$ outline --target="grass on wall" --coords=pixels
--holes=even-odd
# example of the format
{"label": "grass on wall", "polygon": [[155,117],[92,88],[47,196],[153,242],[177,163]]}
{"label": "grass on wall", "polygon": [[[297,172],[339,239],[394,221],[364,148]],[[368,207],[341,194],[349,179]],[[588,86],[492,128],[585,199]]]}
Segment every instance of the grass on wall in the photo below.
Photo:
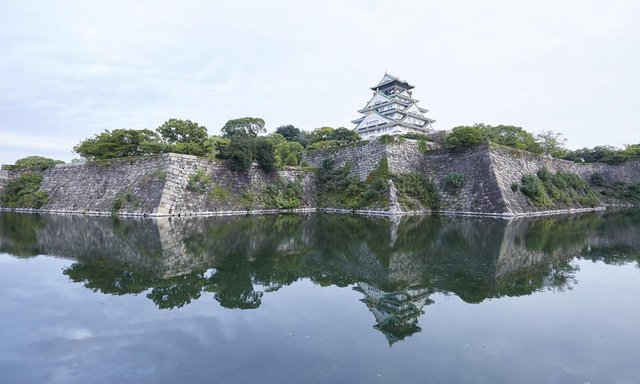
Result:
{"label": "grass on wall", "polygon": [[570,172],[559,171],[554,174],[545,167],[541,169],[535,174],[524,175],[521,179],[521,184],[518,189],[526,196],[531,205],[539,207],[550,208],[555,208],[561,206],[572,206],[577,205],[585,207],[595,207],[598,201],[595,193],[591,186],[586,182],[577,174]]}

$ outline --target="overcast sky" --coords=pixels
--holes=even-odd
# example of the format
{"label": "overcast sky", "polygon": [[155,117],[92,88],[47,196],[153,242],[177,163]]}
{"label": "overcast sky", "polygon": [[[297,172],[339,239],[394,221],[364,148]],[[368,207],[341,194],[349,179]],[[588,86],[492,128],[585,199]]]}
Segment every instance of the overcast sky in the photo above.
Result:
{"label": "overcast sky", "polygon": [[70,161],[74,144],[108,128],[155,128],[170,118],[190,119],[206,126],[212,135],[229,119],[248,116],[265,118],[269,132],[286,123],[309,130],[322,126],[348,126],[371,96],[370,89],[387,71],[415,85],[414,95],[429,112],[437,130],[478,123],[519,125],[530,131],[553,130],[564,134],[570,148],[608,144],[617,146],[640,142],[640,1],[348,1],[344,0],[300,1],[20,1],[3,0],[0,4],[0,163],[11,163],[23,156],[37,154]]}

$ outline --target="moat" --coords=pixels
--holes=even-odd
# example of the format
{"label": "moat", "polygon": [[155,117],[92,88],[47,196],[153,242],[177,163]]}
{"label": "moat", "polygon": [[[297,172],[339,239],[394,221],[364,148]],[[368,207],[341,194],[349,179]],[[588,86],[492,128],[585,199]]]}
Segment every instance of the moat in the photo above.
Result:
{"label": "moat", "polygon": [[360,217],[328,214],[144,219],[0,212],[0,375],[6,383],[258,383],[633,383],[640,382],[636,353],[640,348],[640,209],[533,218],[497,219],[462,217]]}

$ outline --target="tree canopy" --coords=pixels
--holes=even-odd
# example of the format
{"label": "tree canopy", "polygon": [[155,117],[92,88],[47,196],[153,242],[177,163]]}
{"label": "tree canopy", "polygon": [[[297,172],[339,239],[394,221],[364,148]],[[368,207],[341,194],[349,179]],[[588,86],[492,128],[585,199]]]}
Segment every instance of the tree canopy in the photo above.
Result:
{"label": "tree canopy", "polygon": [[56,160],[40,156],[27,156],[16,161],[14,165],[5,165],[5,169],[21,169],[40,170],[44,170],[52,167],[58,164],[64,164],[64,162],[60,160]]}
{"label": "tree canopy", "polygon": [[115,129],[112,131],[107,130],[90,138],[84,140],[72,149],[81,156],[90,160],[95,160],[115,158],[146,155],[161,153],[166,150],[166,146],[156,132],[146,129],[139,130],[131,129]]}
{"label": "tree canopy", "polygon": [[244,134],[255,137],[260,133],[266,132],[265,126],[265,122],[262,118],[246,117],[245,118],[241,118],[229,120],[222,128],[223,137],[230,137],[239,134]]}

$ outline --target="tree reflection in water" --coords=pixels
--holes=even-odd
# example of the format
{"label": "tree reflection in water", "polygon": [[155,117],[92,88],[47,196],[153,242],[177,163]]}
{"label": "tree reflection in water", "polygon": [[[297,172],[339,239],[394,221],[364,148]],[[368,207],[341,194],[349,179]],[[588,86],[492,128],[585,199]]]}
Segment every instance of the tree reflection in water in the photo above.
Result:
{"label": "tree reflection in water", "polygon": [[540,290],[567,290],[575,286],[576,258],[619,264],[640,261],[640,211],[621,211],[567,216],[507,220],[495,219],[439,217],[374,218],[324,214],[178,219],[117,219],[100,217],[64,216],[0,213],[0,250],[21,258],[44,254],[74,259],[74,263],[62,272],[71,280],[95,291],[113,295],[144,294],[160,308],[180,308],[210,291],[223,308],[258,309],[264,295],[305,278],[319,285],[351,286],[364,295],[361,300],[374,315],[376,327],[391,344],[421,330],[418,321],[434,292],[453,293],[466,302],[477,303],[490,298],[527,295]]}

